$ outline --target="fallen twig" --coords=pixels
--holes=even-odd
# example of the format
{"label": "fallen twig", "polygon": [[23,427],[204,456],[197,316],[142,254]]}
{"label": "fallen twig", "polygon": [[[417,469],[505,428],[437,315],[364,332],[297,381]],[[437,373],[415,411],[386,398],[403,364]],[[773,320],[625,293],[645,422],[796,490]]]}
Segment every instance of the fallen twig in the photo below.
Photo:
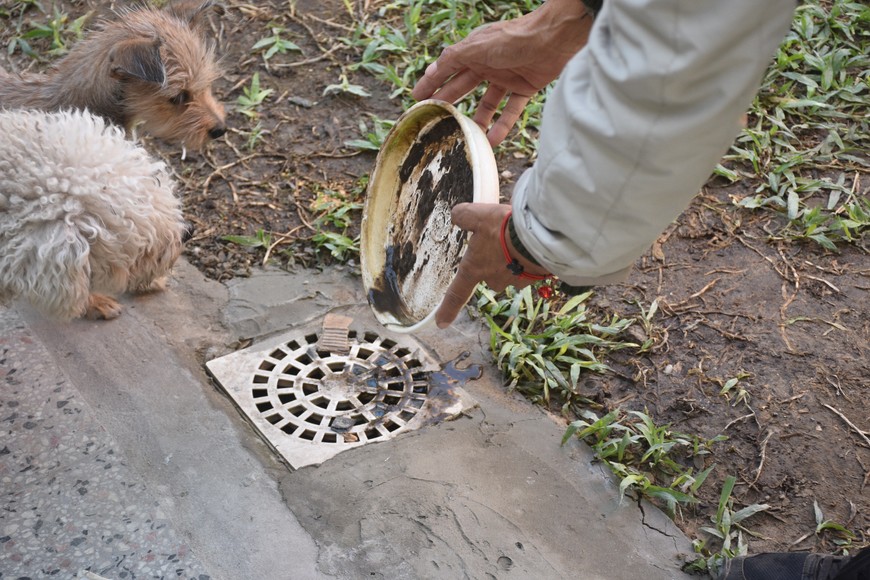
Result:
{"label": "fallen twig", "polygon": [[867,433],[863,431],[856,426],[843,414],[839,411],[828,404],[824,404],[824,406],[836,414],[854,430],[864,441],[867,447],[870,448],[870,438]]}
{"label": "fallen twig", "polygon": [[754,416],[754,413],[749,413],[749,414],[739,417],[735,419],[730,422],[723,428],[723,432],[728,430],[728,428],[737,423],[746,419]]}
{"label": "fallen twig", "polygon": [[802,398],[806,395],[806,392],[802,392],[802,393],[781,401],[779,401],[779,404],[782,405],[789,403]]}
{"label": "fallen twig", "polygon": [[264,257],[262,263],[263,266],[266,266],[274,248],[288,240],[292,239],[293,234],[304,226],[299,225],[288,232],[284,234],[278,236],[279,239],[271,244],[267,249]]}
{"label": "fallen twig", "polygon": [[770,430],[767,434],[765,438],[762,443],[761,452],[761,458],[755,477],[749,486],[754,486],[758,480],[762,471],[765,462],[766,456],[766,448],[769,441],[774,431]]}
{"label": "fallen twig", "polygon": [[717,283],[721,278],[716,278],[709,283],[700,290],[691,295],[685,299],[678,302],[669,306],[670,310],[675,310],[681,307],[686,304],[692,300],[701,296],[705,293]]}
{"label": "fallen twig", "polygon": [[822,279],[822,278],[809,275],[805,274],[805,277],[823,283],[836,293],[840,294],[841,292],[836,286],[826,280]]}
{"label": "fallen twig", "polygon": [[705,326],[713,330],[719,332],[723,336],[728,339],[746,342],[750,342],[750,339],[747,337],[726,331],[720,328],[716,325],[705,319],[701,319],[699,322]]}
{"label": "fallen twig", "polygon": [[814,535],[815,533],[816,532],[812,531],[804,535],[799,538],[790,544],[790,547],[793,547],[799,544],[808,538]]}

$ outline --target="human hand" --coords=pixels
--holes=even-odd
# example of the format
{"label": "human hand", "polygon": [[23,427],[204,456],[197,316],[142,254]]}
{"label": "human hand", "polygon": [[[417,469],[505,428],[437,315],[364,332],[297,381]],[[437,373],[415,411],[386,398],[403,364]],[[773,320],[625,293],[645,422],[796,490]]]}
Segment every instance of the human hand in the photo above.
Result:
{"label": "human hand", "polygon": [[[471,233],[466,250],[460,262],[456,275],[448,288],[435,316],[437,326],[442,329],[449,326],[472,296],[477,285],[484,281],[494,292],[502,292],[508,285],[519,289],[530,285],[534,280],[513,274],[507,267],[507,261],[501,244],[502,228],[505,222],[505,218],[511,210],[510,206],[501,204],[461,203],[453,208],[451,216],[454,225]],[[530,262],[517,253],[510,240],[505,239],[509,254],[518,261],[529,274],[544,276],[549,274]]]}
{"label": "human hand", "polygon": [[[476,29],[460,42],[445,49],[436,61],[429,66],[412,91],[414,99],[436,98],[453,103],[459,100],[484,82],[489,84],[472,119],[486,131],[490,144],[494,147],[504,140],[532,97],[558,77],[568,60],[586,43],[592,20],[579,0],[548,0],[536,10],[517,19],[493,23]],[[506,99],[506,103],[498,119],[492,123],[499,106]]]}

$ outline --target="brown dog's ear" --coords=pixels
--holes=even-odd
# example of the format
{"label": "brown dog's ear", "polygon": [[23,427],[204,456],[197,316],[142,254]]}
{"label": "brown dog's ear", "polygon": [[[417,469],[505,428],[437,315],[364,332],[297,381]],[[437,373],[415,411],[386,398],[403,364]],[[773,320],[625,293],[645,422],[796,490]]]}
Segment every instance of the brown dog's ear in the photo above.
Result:
{"label": "brown dog's ear", "polygon": [[224,14],[224,7],[214,0],[175,0],[164,9],[172,16],[187,23],[190,28],[195,29],[200,29],[210,10],[219,15]]}
{"label": "brown dog's ear", "polygon": [[133,79],[161,84],[165,82],[165,72],[159,50],[161,43],[160,38],[138,38],[120,43],[111,50],[109,56],[111,76],[121,80],[129,80]]}

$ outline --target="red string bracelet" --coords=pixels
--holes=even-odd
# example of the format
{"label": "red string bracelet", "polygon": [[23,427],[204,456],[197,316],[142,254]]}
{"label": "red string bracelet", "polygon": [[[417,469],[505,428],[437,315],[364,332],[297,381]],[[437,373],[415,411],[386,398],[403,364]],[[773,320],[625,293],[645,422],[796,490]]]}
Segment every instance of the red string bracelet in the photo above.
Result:
{"label": "red string bracelet", "polygon": [[536,275],[525,272],[523,267],[516,258],[512,257],[509,252],[505,236],[505,232],[508,221],[513,214],[510,210],[505,216],[501,225],[500,232],[500,241],[504,256],[507,262],[507,268],[515,275],[520,278],[535,281],[545,280],[551,278],[551,275]]}

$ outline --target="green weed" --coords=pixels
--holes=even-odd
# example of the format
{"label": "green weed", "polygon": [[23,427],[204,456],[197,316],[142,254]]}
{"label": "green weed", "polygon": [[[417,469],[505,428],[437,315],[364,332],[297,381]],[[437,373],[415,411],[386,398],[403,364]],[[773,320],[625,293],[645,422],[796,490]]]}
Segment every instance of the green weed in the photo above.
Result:
{"label": "green weed", "polygon": [[263,137],[268,131],[264,130],[261,123],[257,121],[257,123],[247,134],[246,148],[249,150],[254,150]]}
{"label": "green weed", "polygon": [[270,28],[271,35],[261,39],[253,45],[252,50],[256,52],[260,52],[265,64],[276,54],[285,54],[290,51],[301,51],[300,47],[290,40],[283,38],[282,34],[287,31],[282,27],[274,26]]}
{"label": "green weed", "polygon": [[[779,239],[814,242],[829,251],[836,251],[839,244],[860,242],[870,228],[866,179],[870,166],[870,119],[867,114],[870,104],[870,37],[868,31],[870,8],[865,4],[841,0],[827,3],[816,0],[802,4],[797,10],[790,33],[781,45],[750,111],[753,123],[741,133],[725,160],[714,173],[734,182],[746,177],[758,181],[755,194],[734,201],[740,208],[773,211],[783,217],[784,223],[774,237]],[[863,177],[864,190],[860,192]]]}
{"label": "green weed", "polygon": [[255,72],[252,77],[250,86],[243,87],[243,94],[238,97],[237,102],[239,105],[239,111],[250,118],[255,118],[259,116],[258,108],[266,99],[269,95],[273,93],[273,89],[269,88],[265,89],[261,87],[259,73]]}
{"label": "green weed", "polygon": [[814,513],[816,524],[815,533],[818,537],[826,534],[830,535],[834,544],[840,549],[844,550],[851,546],[856,534],[841,524],[830,520],[825,519],[822,511],[817,501],[814,500]]}
{"label": "green weed", "polygon": [[654,299],[651,303],[649,307],[645,309],[639,301],[635,303],[639,309],[641,316],[637,318],[637,322],[642,325],[646,337],[648,337],[640,347],[639,353],[645,353],[651,350],[656,341],[652,337],[657,333],[653,322],[653,318],[658,310],[658,299]]}
{"label": "green weed", "polygon": [[318,232],[311,238],[316,247],[328,250],[333,257],[340,261],[346,261],[351,257],[359,254],[359,237],[352,238],[344,234],[333,232]]}
{"label": "green weed", "polygon": [[323,96],[334,94],[338,94],[343,93],[365,98],[371,96],[371,95],[366,88],[360,85],[351,83],[346,74],[341,74],[339,83],[328,85],[323,91]]}
{"label": "green weed", "polygon": [[731,496],[736,480],[735,476],[728,476],[724,481],[716,513],[710,516],[713,525],[700,528],[711,537],[712,547],[705,540],[697,539],[693,542],[693,547],[699,557],[688,566],[688,570],[701,571],[707,571],[715,578],[725,560],[739,556],[747,555],[748,545],[744,534],[753,535],[743,524],[745,520],[758,513],[768,510],[770,506],[766,504],[753,504],[738,510],[734,511],[734,501]]}
{"label": "green weed", "polygon": [[359,124],[360,133],[363,135],[363,139],[350,140],[345,142],[345,146],[355,149],[361,150],[378,151],[381,147],[389,131],[395,124],[395,120],[383,120],[372,114],[368,114],[371,122],[371,129],[369,129],[369,125],[365,120],[361,120]]}
{"label": "green weed", "polygon": [[359,236],[352,236],[348,234],[350,228],[356,220],[354,213],[362,209],[362,204],[348,198],[349,196],[333,191],[325,190],[319,192],[310,207],[317,215],[313,223],[314,227],[318,230],[312,238],[316,247],[328,250],[332,257],[340,261],[345,261],[359,254]]}
{"label": "green weed", "polygon": [[[48,54],[54,57],[68,52],[69,46],[82,38],[84,26],[91,16],[91,11],[80,17],[70,21],[68,14],[55,8],[53,15],[46,23],[35,22],[31,24],[29,30],[21,32],[22,24],[20,20],[16,29],[19,33],[13,36],[7,45],[7,52],[10,56],[18,50],[33,58],[39,58],[39,54],[32,48],[31,43],[38,40],[49,40]],[[35,2],[21,2],[20,17],[24,12],[29,6],[36,6],[42,11],[41,5]]]}
{"label": "green weed", "polygon": [[741,371],[738,375],[727,380],[723,383],[719,394],[725,397],[730,401],[733,397],[732,406],[741,403],[747,406],[749,405],[750,395],[743,384],[739,382],[752,375]]}
{"label": "green weed", "polygon": [[696,493],[713,469],[712,465],[698,473],[685,465],[710,454],[713,443],[726,439],[722,436],[707,440],[675,431],[668,425],[656,425],[648,413],[636,411],[625,412],[616,409],[599,418],[592,410],[581,411],[582,418],[570,423],[563,436],[563,445],[574,435],[587,442],[595,453],[596,459],[608,466],[612,472],[620,478],[620,497],[624,498],[628,492],[633,491],[663,507],[672,518],[676,516],[678,507],[697,503]]}
{"label": "green weed", "polygon": [[272,244],[271,234],[261,229],[259,229],[254,236],[236,235],[227,235],[222,237],[221,239],[247,248],[264,248],[268,249]]}
{"label": "green weed", "polygon": [[582,401],[579,383],[582,372],[603,372],[610,369],[603,359],[610,353],[625,348],[638,348],[636,344],[618,338],[634,321],[614,315],[608,320],[590,321],[585,304],[592,292],[572,297],[563,303],[554,302],[536,297],[532,287],[517,291],[509,287],[501,298],[484,286],[479,286],[476,306],[485,318],[490,328],[491,348],[496,357],[496,361],[507,377],[509,388],[516,389],[534,401],[549,405],[552,392],[557,394],[567,414],[571,406]]}

